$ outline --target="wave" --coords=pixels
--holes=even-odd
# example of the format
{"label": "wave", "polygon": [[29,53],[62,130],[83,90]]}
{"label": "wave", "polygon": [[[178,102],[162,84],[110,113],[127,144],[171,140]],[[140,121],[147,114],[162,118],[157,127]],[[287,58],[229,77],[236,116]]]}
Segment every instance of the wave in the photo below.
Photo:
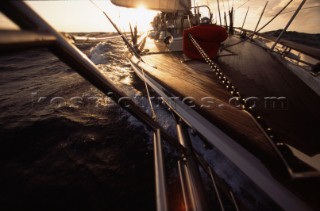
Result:
{"label": "wave", "polygon": [[97,44],[97,45],[90,49],[89,56],[89,57],[96,65],[101,64],[108,64],[113,63],[113,65],[119,65],[121,66],[123,61],[127,61],[126,60],[123,54],[126,50],[125,46],[122,44],[121,40],[117,39],[113,40],[109,40],[105,42],[101,42]]}

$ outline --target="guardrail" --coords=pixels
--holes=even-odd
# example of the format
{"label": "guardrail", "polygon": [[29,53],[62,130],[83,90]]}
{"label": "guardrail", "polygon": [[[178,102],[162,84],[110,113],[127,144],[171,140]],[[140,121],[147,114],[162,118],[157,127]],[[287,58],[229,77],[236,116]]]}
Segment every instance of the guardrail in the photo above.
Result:
{"label": "guardrail", "polygon": [[[0,49],[5,50],[10,49],[19,50],[27,48],[42,47],[46,47],[51,50],[54,54],[77,72],[97,88],[106,94],[113,92],[111,99],[119,103],[119,99],[126,99],[126,101],[121,100],[120,106],[129,112],[152,130],[153,129],[155,173],[156,196],[157,208],[158,211],[164,211],[168,210],[168,203],[166,187],[164,162],[162,148],[162,142],[165,140],[181,152],[181,158],[183,162],[179,161],[178,165],[181,172],[181,184],[185,194],[189,194],[185,199],[185,206],[186,210],[201,211],[209,210],[207,204],[201,181],[201,176],[199,172],[199,165],[201,165],[210,178],[213,178],[213,170],[209,170],[209,166],[201,157],[193,155],[193,149],[189,137],[185,123],[181,122],[177,125],[179,143],[176,139],[169,134],[151,117],[113,84],[113,82],[104,76],[95,65],[85,55],[45,21],[27,5],[21,1],[2,1],[0,4],[0,10],[19,26],[23,30],[19,31],[0,31]],[[217,199],[222,210],[224,210],[217,184],[214,182],[214,188],[218,196]],[[192,203],[192,207],[187,205]],[[138,53],[133,51],[134,54]]]}

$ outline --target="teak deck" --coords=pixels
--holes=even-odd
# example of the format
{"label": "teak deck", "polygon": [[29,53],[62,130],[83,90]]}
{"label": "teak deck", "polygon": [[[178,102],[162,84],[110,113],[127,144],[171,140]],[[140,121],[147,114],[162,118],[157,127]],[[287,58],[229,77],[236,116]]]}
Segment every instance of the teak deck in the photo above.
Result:
{"label": "teak deck", "polygon": [[[237,88],[243,97],[255,97],[258,108],[257,112],[275,132],[280,141],[289,145],[310,156],[320,154],[320,110],[320,97],[313,91],[280,62],[252,41],[246,41],[226,49],[214,60],[225,74]],[[145,69],[145,73],[150,76],[180,99],[187,98],[186,103],[191,103],[199,113],[228,134],[236,141],[260,159],[274,174],[284,178],[286,173],[273,148],[247,113],[230,104],[229,100],[233,97],[223,86],[205,62],[193,60],[183,63],[182,52],[169,52],[163,44],[147,38],[144,48],[147,53],[142,56],[143,61],[154,68]],[[302,192],[308,200],[315,202],[319,185],[309,185],[313,184],[320,184],[320,180],[315,178],[310,181],[291,184],[293,188]],[[273,108],[265,107],[265,99],[269,97],[283,97],[287,100],[284,108]],[[226,45],[238,42],[238,38],[229,36]]]}
{"label": "teak deck", "polygon": [[[252,103],[256,103],[258,114],[262,115],[270,127],[280,136],[282,141],[290,145],[311,156],[320,153],[320,134],[317,130],[320,126],[320,103],[319,96],[314,92],[297,77],[279,62],[261,48],[249,42],[244,42],[226,49],[234,53],[234,55],[222,56],[215,59],[219,66],[246,99],[255,97]],[[229,101],[232,97],[221,84],[207,64],[201,61],[192,61],[182,62],[182,52],[168,53],[160,43],[156,43],[152,40],[148,40],[144,49],[148,49],[148,45],[151,45],[150,54],[144,55],[143,60],[152,66],[157,67],[150,74],[166,87],[179,97],[192,97],[192,99],[201,111],[213,117],[215,124],[226,125],[239,135],[247,136],[254,140],[259,139],[258,147],[268,147],[267,141],[260,135],[261,133],[249,117],[242,111],[229,104]],[[268,98],[272,97],[285,97],[284,107],[268,107]],[[208,102],[202,98],[209,97],[215,101],[208,106]],[[234,43],[237,42],[233,37],[226,42]]]}

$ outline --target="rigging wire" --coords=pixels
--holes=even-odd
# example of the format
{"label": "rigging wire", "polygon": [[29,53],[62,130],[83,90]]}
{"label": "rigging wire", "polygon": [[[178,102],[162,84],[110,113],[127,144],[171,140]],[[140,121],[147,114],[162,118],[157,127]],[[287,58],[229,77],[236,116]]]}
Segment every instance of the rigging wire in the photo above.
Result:
{"label": "rigging wire", "polygon": [[244,0],[236,0],[235,5],[238,4]]}
{"label": "rigging wire", "polygon": [[[143,79],[145,86],[148,98],[148,100],[150,107],[152,115],[152,118],[155,120],[157,120],[157,116],[151,100],[149,89],[146,81],[145,73],[143,68],[141,67],[142,72],[143,76]],[[139,61],[140,63],[140,60]]]}
{"label": "rigging wire", "polygon": [[122,33],[118,27],[111,19],[104,10],[99,7],[93,0],[90,0],[91,3],[99,10],[100,10],[103,14],[108,20],[121,37],[124,42],[128,48],[130,52],[134,54],[137,58],[141,59],[141,57],[134,47],[131,45],[126,36]]}
{"label": "rigging wire", "polygon": [[223,0],[223,4],[224,12],[224,14],[226,10],[224,0]]}
{"label": "rigging wire", "polygon": [[[247,1],[235,9],[234,8],[234,12],[238,9],[240,8],[250,1],[251,0],[247,0]],[[230,14],[227,14],[227,18],[229,15]]]}
{"label": "rigging wire", "polygon": [[242,31],[245,24],[246,20],[249,10],[250,7],[249,6],[245,15],[244,20],[242,25],[241,30]]}
{"label": "rigging wire", "polygon": [[267,1],[263,9],[258,21],[253,33],[251,36],[253,37],[257,31],[258,25],[259,25],[263,15],[267,6],[269,1]]}
{"label": "rigging wire", "polygon": [[247,0],[246,2],[236,8],[235,10],[240,8],[249,2],[251,0]]}
{"label": "rigging wire", "polygon": [[[282,14],[286,14],[287,13],[297,11],[295,10],[284,13],[282,13],[291,3],[294,0],[290,0],[285,6],[284,8],[283,8],[272,18],[263,26],[259,29],[256,33],[258,33],[268,25],[277,17]],[[227,46],[222,47],[222,49],[226,49],[233,46],[237,45],[247,40],[247,39],[251,39],[255,33],[252,33],[254,34],[251,34],[248,38]],[[309,9],[313,8],[320,7],[320,5],[316,5],[318,6],[313,6],[305,8],[303,9]]]}
{"label": "rigging wire", "polygon": [[[239,6],[235,9],[234,10],[234,14],[237,8],[238,10],[240,8],[250,1],[251,0],[247,0],[245,3]],[[234,2],[232,4],[232,8],[234,8],[234,5],[235,5],[241,2],[241,0],[237,0],[239,1],[234,4]],[[229,15],[230,14],[227,14],[227,18]],[[233,1],[234,1],[234,0],[233,0]]]}
{"label": "rigging wire", "polygon": [[[320,5],[315,5],[317,6],[313,6],[302,8],[301,10],[311,9],[315,8],[319,8],[320,6]],[[290,10],[292,11],[288,11],[281,14],[282,15],[293,12],[297,11],[295,10]],[[270,17],[270,16],[269,15],[269,17]]]}
{"label": "rigging wire", "polygon": [[222,22],[220,8],[220,4],[219,0],[217,0],[218,14],[219,14],[220,26],[222,26]]}
{"label": "rigging wire", "polygon": [[[142,59],[135,49],[129,42],[126,36],[122,33],[121,32],[116,25],[109,17],[104,10],[99,7],[93,0],[90,0],[91,3],[100,10],[111,23],[117,31],[121,36],[123,40],[129,49],[130,51],[131,49],[132,53],[136,55],[139,60],[139,62],[143,60]],[[143,68],[141,68],[142,70],[143,75],[143,79],[145,84],[146,92],[147,90],[148,99],[150,106],[152,114],[152,118],[155,120],[157,119],[155,111],[151,101],[150,93],[147,85]]]}
{"label": "rigging wire", "polygon": [[265,25],[260,28],[257,32],[258,33],[267,26],[276,18],[291,4],[293,0],[290,0],[275,16],[274,14],[274,17],[269,20]]}

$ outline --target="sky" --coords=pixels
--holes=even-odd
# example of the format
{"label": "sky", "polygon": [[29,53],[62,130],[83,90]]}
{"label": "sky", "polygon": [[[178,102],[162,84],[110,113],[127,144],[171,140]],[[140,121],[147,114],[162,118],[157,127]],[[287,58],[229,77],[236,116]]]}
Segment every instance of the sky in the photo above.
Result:
{"label": "sky", "polygon": [[[104,32],[115,31],[112,26],[100,11],[88,0],[75,0],[71,1],[61,0],[59,1],[27,1],[27,4],[31,7],[59,31],[70,32],[96,32],[94,31]],[[121,30],[128,31],[129,27],[129,22],[134,25],[138,23],[138,29],[144,31],[148,29],[150,23],[157,12],[148,10],[142,8],[134,9],[123,8],[115,6],[108,0],[95,1],[117,24]],[[235,26],[241,26],[248,6],[250,6],[248,17],[244,28],[254,30],[259,17],[266,2],[266,0],[240,0],[220,0],[220,8],[222,12],[226,11],[234,5],[235,11]],[[310,8],[301,10],[297,17],[290,27],[289,31],[297,31],[311,33],[320,33],[320,0],[308,0],[303,8]],[[268,27],[263,31],[268,31],[283,28],[293,14],[293,12],[301,2],[303,0],[293,0],[290,6]],[[259,26],[261,26],[276,14],[289,0],[269,0],[265,13]],[[217,4],[217,0],[192,0],[196,5],[200,5],[209,3],[214,18],[218,20]],[[0,28],[18,28],[12,23],[10,23],[1,13],[0,18]]]}
{"label": "sky", "polygon": [[[265,5],[268,0],[220,0],[220,9],[222,13],[230,8],[234,5],[235,11],[235,26],[242,26],[244,18],[249,6],[249,10],[246,22],[243,28],[254,30]],[[302,9],[299,13],[294,21],[291,25],[288,30],[291,31],[297,31],[309,33],[320,33],[320,0],[307,0]],[[287,9],[267,27],[263,31],[267,31],[279,29],[284,28],[293,14],[296,9],[300,4],[303,0],[293,0]],[[259,26],[262,26],[266,23],[279,11],[291,0],[269,0],[264,14]],[[218,18],[217,1],[203,0],[195,0],[197,5],[205,4],[209,3],[211,9],[214,14],[214,18]],[[308,8],[313,7],[315,8]]]}
{"label": "sky", "polygon": [[[101,11],[88,0],[57,0],[55,1],[26,1],[28,5],[59,31],[70,32],[106,32],[115,31],[113,27],[106,18]],[[150,23],[158,11],[152,11],[141,8],[135,9],[114,6],[109,0],[95,0],[97,5],[110,16],[110,17],[118,26],[122,30],[129,31],[129,22],[133,25],[138,24],[141,31],[146,31],[149,27]],[[0,28],[17,28],[14,24],[9,22],[3,15],[0,15]]]}

